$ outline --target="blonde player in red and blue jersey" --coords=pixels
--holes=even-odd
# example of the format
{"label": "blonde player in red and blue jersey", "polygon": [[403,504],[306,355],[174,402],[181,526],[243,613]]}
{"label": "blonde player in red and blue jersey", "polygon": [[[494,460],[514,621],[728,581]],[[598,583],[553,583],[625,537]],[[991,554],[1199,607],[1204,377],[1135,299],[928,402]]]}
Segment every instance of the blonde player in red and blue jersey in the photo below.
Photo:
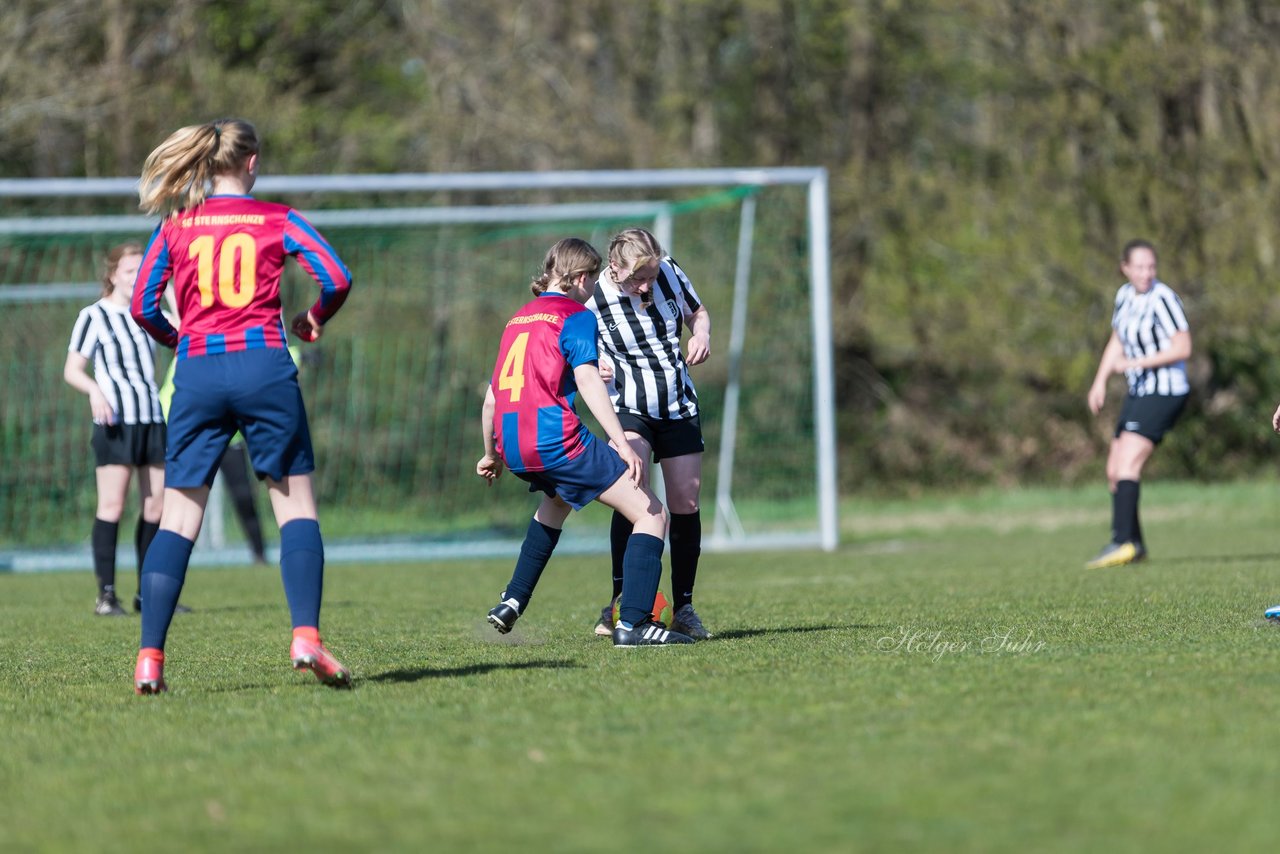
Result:
{"label": "blonde player in red and blue jersey", "polygon": [[[309,430],[294,363],[287,349],[279,286],[286,257],[293,256],[320,286],[321,295],[312,307],[294,318],[290,328],[302,341],[314,341],[347,297],[352,277],[331,247],[305,219],[288,206],[258,201],[248,195],[257,177],[259,142],[254,126],[242,120],[228,119],[182,128],[167,138],[147,159],[140,182],[140,208],[164,217],[146,247],[131,305],[132,316],[156,341],[176,349],[175,388],[169,411],[163,508],[159,531],[146,554],[142,571],[142,632],[134,682],[138,694],[154,694],[167,690],[163,675],[165,641],[216,470],[230,439],[239,431],[245,437],[254,471],[268,482],[271,503],[280,529],[282,578],[294,629],[290,655],[294,668],[311,670],[325,685],[349,687],[351,674],[323,645],[318,630],[323,581],[323,549],[310,473],[315,469]],[[179,333],[161,313],[162,295],[172,281],[182,322]]]}
{"label": "blonde player in red and blue jersey", "polygon": [[[625,516],[634,525],[624,556],[626,567],[618,621],[611,636],[616,647],[654,646],[693,643],[690,637],[664,629],[650,614],[660,578],[666,513],[659,499],[641,481],[642,462],[629,445],[599,373],[595,316],[583,306],[592,296],[602,260],[594,248],[578,238],[566,238],[556,243],[545,256],[542,273],[531,285],[535,297],[507,322],[481,415],[485,454],[477,463],[477,474],[492,484],[507,466],[518,477],[545,494],[530,523],[515,569],[498,605],[489,611],[488,621],[505,634],[525,610],[556,545],[568,513],[597,500]],[[573,405],[579,393],[613,444],[613,448],[594,437],[577,416]]]}

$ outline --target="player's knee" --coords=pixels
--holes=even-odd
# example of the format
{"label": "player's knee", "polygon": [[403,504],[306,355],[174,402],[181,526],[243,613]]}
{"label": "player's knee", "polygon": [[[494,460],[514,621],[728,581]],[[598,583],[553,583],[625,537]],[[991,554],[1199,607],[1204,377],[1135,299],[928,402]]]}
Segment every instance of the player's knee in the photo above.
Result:
{"label": "player's knee", "polygon": [[667,509],[656,496],[650,493],[648,497],[648,502],[639,516],[639,519],[654,523],[660,524],[664,529],[669,520],[669,515]]}
{"label": "player's knee", "polygon": [[572,511],[572,507],[558,496],[544,498],[535,512],[534,517],[539,523],[556,528],[561,527]]}
{"label": "player's knee", "polygon": [[141,503],[141,515],[144,520],[151,523],[155,523],[160,520],[163,508],[163,499],[161,495],[145,497]]}
{"label": "player's knee", "polygon": [[669,517],[659,501],[655,501],[656,507],[651,505],[646,512],[641,514],[634,523],[633,527],[634,533],[647,534],[662,539],[665,535]]}
{"label": "player's knee", "polygon": [[699,512],[700,508],[698,500],[696,496],[678,498],[668,495],[668,509],[670,513],[680,515],[689,515]]}
{"label": "player's knee", "polygon": [[1144,461],[1142,457],[1129,455],[1120,457],[1108,465],[1108,479],[1112,484],[1126,480],[1139,480]]}
{"label": "player's knee", "polygon": [[96,513],[96,517],[105,521],[116,522],[120,520],[123,514],[124,506],[124,499],[114,496],[100,496],[97,504]]}

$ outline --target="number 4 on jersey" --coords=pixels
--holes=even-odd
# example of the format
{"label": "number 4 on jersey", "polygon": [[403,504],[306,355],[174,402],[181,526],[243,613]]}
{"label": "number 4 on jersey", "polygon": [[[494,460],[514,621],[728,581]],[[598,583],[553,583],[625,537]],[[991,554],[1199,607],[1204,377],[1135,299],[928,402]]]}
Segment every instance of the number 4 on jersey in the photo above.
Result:
{"label": "number 4 on jersey", "polygon": [[523,332],[516,336],[508,350],[498,377],[498,387],[500,391],[510,391],[510,402],[519,402],[522,389],[525,383],[524,372],[525,353],[529,336],[529,332]]}

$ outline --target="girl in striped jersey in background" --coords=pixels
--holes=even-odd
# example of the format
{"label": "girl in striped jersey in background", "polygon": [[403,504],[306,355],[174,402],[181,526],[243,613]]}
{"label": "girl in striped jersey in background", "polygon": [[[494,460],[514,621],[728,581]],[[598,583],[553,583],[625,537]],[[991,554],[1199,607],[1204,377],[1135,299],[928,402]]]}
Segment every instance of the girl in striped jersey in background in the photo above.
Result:
{"label": "girl in striped jersey in background", "polygon": [[1112,319],[1112,332],[1086,400],[1091,411],[1097,416],[1105,401],[1107,379],[1114,373],[1126,375],[1128,392],[1117,423],[1105,468],[1113,504],[1111,540],[1086,568],[1105,568],[1141,561],[1147,554],[1138,514],[1140,481],[1143,466],[1185,408],[1189,392],[1185,361],[1192,353],[1191,332],[1180,299],[1169,286],[1157,280],[1157,256],[1152,244],[1144,240],[1132,240],[1123,248],[1121,270],[1128,280],[1117,292]]}
{"label": "girl in striped jersey in background", "polygon": [[[132,477],[137,474],[141,511],[134,533],[140,588],[143,558],[159,527],[164,476],[165,427],[155,376],[155,345],[129,314],[135,278],[142,259],[142,245],[124,242],[107,252],[101,299],[80,311],[74,326],[63,376],[69,385],[88,396],[94,426],[91,444],[96,458],[97,504],[91,538],[94,572],[98,587],[95,614],[102,616],[125,616],[117,597],[115,584],[118,531]],[[94,367],[92,376],[86,371],[91,359]]]}
{"label": "girl in striped jersey in background", "polygon": [[[710,317],[687,276],[648,230],[630,227],[611,239],[606,269],[600,274],[594,296],[586,305],[597,318],[603,376],[611,383],[610,396],[631,448],[645,462],[644,483],[648,487],[650,459],[661,464],[670,519],[669,531],[674,630],[699,641],[711,637],[692,604],[702,539],[699,500],[704,446],[696,393],[687,368],[704,362],[710,354]],[[630,529],[626,518],[615,512],[611,532],[614,600],[620,595],[623,584],[622,559]],[[595,633],[608,636],[612,626],[612,603],[602,609]],[[682,335],[688,327],[687,357],[682,352]]]}
{"label": "girl in striped jersey in background", "polygon": [[[311,670],[325,685],[349,687],[351,673],[324,647],[318,631],[323,582],[324,553],[310,473],[315,469],[307,418],[281,317],[280,282],[287,256],[293,256],[321,288],[318,301],[292,319],[291,331],[304,341],[314,341],[348,296],[351,275],[331,247],[302,216],[288,206],[259,201],[249,196],[259,169],[259,140],[253,125],[235,118],[178,129],[154,150],[145,163],[140,183],[140,206],[146,212],[163,216],[145,250],[131,304],[133,316],[156,341],[176,349],[175,388],[169,411],[166,484],[160,530],[147,553],[142,572],[143,603],[141,640],[135,673],[135,690],[142,695],[164,691],[164,644],[219,462],[236,431],[243,433],[255,472],[268,483],[271,503],[280,529],[281,573],[293,627],[290,657],[295,668]],[[160,312],[162,295],[172,281],[182,326],[180,335]]]}

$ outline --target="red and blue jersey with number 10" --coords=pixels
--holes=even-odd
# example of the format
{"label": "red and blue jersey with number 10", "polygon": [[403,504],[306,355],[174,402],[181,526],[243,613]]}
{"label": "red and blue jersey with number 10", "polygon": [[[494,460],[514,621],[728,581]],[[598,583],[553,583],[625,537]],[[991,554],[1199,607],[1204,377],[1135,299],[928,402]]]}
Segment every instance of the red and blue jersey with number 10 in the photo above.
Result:
{"label": "red and blue jersey with number 10", "polygon": [[572,369],[598,360],[595,316],[577,301],[554,292],[545,293],[528,303],[507,322],[491,382],[496,404],[494,422],[496,447],[508,467],[515,472],[545,472],[579,456],[594,438],[573,410],[577,388]]}
{"label": "red and blue jersey with number 10", "polygon": [[[242,195],[216,195],[199,205],[166,218],[156,229],[147,246],[134,289],[131,312],[140,325],[160,343],[177,348],[177,358],[263,348],[283,348],[287,346],[281,314],[280,281],[286,256],[293,256],[321,287],[320,297],[310,310],[317,322],[325,323],[345,301],[351,282],[350,273],[327,242],[301,215],[286,205],[264,202]],[[175,330],[162,313],[162,296],[168,280],[173,279],[182,332]]]}

